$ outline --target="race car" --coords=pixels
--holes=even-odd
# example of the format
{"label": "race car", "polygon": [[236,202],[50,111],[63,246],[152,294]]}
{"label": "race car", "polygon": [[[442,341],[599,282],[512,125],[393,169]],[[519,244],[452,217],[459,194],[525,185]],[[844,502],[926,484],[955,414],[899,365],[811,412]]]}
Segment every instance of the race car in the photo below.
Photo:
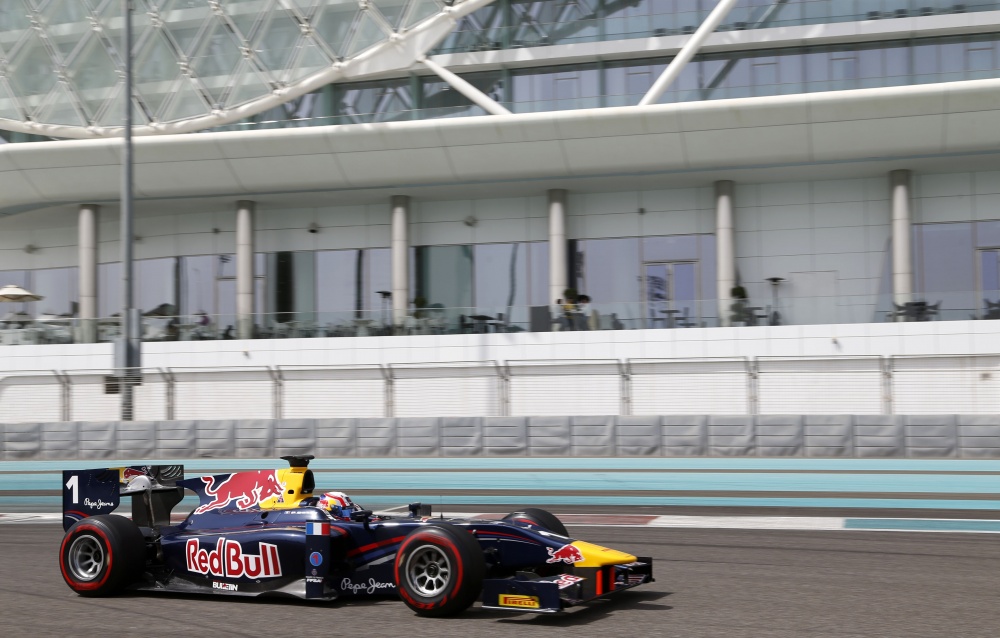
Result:
{"label": "race car", "polygon": [[[551,614],[653,581],[652,560],[570,538],[566,529],[556,516],[539,509],[523,509],[498,520],[433,518],[429,506],[413,502],[406,516],[375,515],[339,491],[315,495],[315,478],[308,465],[313,456],[284,456],[289,468],[241,472],[184,479],[183,466],[137,466],[63,472],[63,518],[66,532],[59,551],[60,572],[71,589],[83,596],[105,596],[128,590],[249,596],[284,595],[325,602],[345,597],[397,596],[421,617],[457,615],[479,599],[486,608]],[[182,501],[186,488],[199,496],[199,504],[180,524],[171,524],[171,510]],[[131,519],[113,513],[124,497],[131,496]]]}

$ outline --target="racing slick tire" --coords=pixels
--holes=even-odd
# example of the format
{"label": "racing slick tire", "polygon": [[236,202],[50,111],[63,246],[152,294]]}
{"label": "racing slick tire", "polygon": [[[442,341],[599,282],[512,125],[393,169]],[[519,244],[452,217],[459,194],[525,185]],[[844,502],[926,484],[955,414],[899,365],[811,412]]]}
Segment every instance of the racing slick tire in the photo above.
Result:
{"label": "racing slick tire", "polygon": [[61,545],[59,560],[62,575],[68,586],[82,596],[95,597],[112,595],[139,578],[145,569],[146,544],[142,533],[136,524],[125,517],[114,515],[99,515],[77,521],[67,532]]}
{"label": "racing slick tire", "polygon": [[568,531],[564,524],[554,515],[545,510],[534,508],[525,508],[525,509],[510,513],[501,520],[508,521],[522,522],[537,526],[559,535],[569,537]]}
{"label": "racing slick tire", "polygon": [[481,547],[472,534],[456,526],[445,523],[433,523],[414,530],[401,543],[395,559],[394,572],[398,592],[404,603],[420,616],[435,617],[455,615],[465,610],[479,598],[486,571],[485,561]]}

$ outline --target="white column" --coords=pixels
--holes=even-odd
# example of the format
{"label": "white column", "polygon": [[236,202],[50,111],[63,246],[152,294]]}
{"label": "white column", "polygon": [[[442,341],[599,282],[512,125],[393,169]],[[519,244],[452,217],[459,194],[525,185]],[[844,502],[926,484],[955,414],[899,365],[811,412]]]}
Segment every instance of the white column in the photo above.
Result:
{"label": "white column", "polygon": [[255,205],[253,201],[242,200],[237,202],[236,241],[237,279],[236,283],[237,291],[236,307],[237,313],[237,336],[241,339],[253,339],[254,315],[255,305],[254,301],[255,289],[254,254],[254,221]]}
{"label": "white column", "polygon": [[78,221],[79,271],[79,296],[78,317],[80,322],[77,340],[83,343],[95,343],[97,338],[98,290],[98,228],[97,224],[100,206],[91,204],[80,205]]}
{"label": "white column", "polygon": [[736,285],[735,241],[734,230],[734,183],[730,181],[717,181],[715,185],[716,215],[717,287],[719,319],[721,326],[729,326],[732,301],[732,290]]}
{"label": "white column", "polygon": [[911,172],[907,170],[898,170],[890,172],[892,229],[893,301],[897,304],[902,305],[912,300],[913,284],[912,251],[911,244],[912,233],[911,227],[910,184]]}
{"label": "white column", "polygon": [[391,267],[392,271],[391,296],[393,311],[393,320],[396,325],[402,324],[408,312],[410,294],[409,287],[409,235],[408,231],[410,198],[406,196],[391,196]]}
{"label": "white column", "polygon": [[564,293],[568,286],[566,213],[567,191],[562,189],[548,190],[549,228],[550,278],[550,291],[548,303],[553,305],[556,300],[564,297]]}

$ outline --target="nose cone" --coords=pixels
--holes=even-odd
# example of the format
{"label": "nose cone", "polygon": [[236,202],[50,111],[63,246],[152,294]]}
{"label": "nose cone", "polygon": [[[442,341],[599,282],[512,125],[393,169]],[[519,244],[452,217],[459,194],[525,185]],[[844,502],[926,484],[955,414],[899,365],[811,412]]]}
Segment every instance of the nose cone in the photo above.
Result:
{"label": "nose cone", "polygon": [[634,562],[637,560],[636,556],[601,546],[581,541],[575,541],[571,544],[578,549],[584,557],[584,561],[574,563],[574,567],[598,567],[602,566]]}

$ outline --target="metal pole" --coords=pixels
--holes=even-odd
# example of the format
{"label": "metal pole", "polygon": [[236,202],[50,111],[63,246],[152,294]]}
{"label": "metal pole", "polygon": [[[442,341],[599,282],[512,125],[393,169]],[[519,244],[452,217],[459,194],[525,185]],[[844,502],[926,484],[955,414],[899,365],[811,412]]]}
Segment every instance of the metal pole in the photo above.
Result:
{"label": "metal pole", "polygon": [[706,39],[710,36],[737,4],[739,0],[721,0],[699,28],[684,45],[639,103],[640,106],[655,104],[680,74],[698,51]]}
{"label": "metal pole", "polygon": [[494,115],[510,115],[511,112],[468,82],[445,68],[425,57],[419,61],[445,81],[449,85],[475,104],[482,108],[488,113]]}
{"label": "metal pole", "polygon": [[133,385],[130,378],[134,369],[141,366],[141,350],[138,342],[138,318],[134,309],[132,282],[133,268],[133,180],[133,170],[134,166],[132,133],[133,121],[132,99],[133,91],[132,17],[133,4],[132,0],[122,0],[124,27],[122,41],[125,68],[124,89],[124,143],[122,177],[120,237],[122,273],[122,337],[120,346],[118,365],[124,369],[121,386],[122,398],[121,410],[122,420],[133,420]]}

